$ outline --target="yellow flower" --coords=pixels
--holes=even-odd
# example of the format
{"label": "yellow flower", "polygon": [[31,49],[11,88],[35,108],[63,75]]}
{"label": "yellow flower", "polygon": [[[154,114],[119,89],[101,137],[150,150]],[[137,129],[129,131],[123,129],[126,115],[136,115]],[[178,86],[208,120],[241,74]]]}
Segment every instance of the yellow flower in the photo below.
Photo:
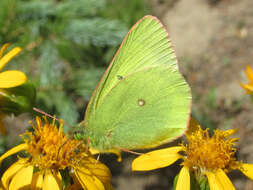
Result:
{"label": "yellow flower", "polygon": [[[2,91],[3,92],[4,92],[3,89],[10,88],[22,85],[26,80],[26,76],[23,72],[15,70],[11,70],[9,71],[5,71],[0,73],[0,95]],[[17,47],[13,49],[8,53],[5,56],[4,54],[5,50],[9,47],[10,44],[6,43],[8,44],[3,45],[1,49],[0,50],[0,72],[6,64],[15,56],[21,52],[21,48]],[[4,114],[0,112],[0,132],[1,134],[5,134],[6,132],[5,127],[2,120]]]}
{"label": "yellow flower", "polygon": [[[26,80],[26,76],[23,72],[15,70],[11,70],[9,71],[5,71],[0,73],[0,89],[6,88],[10,88],[18,86],[23,84]],[[0,72],[6,64],[15,56],[21,52],[21,48],[17,47],[13,49],[8,53],[5,56],[4,53],[6,49],[7,49],[10,44],[4,44],[0,50]]]}
{"label": "yellow flower", "polygon": [[243,83],[239,84],[246,90],[246,94],[253,94],[253,71],[249,65],[246,67],[245,73],[249,81],[249,83],[247,84],[241,84]]}
{"label": "yellow flower", "polygon": [[62,131],[63,122],[62,121],[58,130],[54,120],[53,123],[49,123],[46,119],[44,124],[38,116],[36,119],[37,127],[33,126],[34,132],[26,132],[23,136],[25,143],[17,146],[7,152],[0,157],[0,162],[7,157],[20,151],[25,150],[29,156],[25,158],[19,157],[17,161],[6,170],[1,179],[4,189],[15,190],[27,188],[33,189],[52,190],[50,189],[58,190],[63,189],[62,174],[68,172],[69,181],[74,181],[68,185],[67,189],[71,189],[73,186],[82,188],[86,190],[109,190],[113,189],[110,183],[111,174],[107,167],[92,157],[90,153],[86,151],[86,148],[83,144],[83,142],[69,138]]}
{"label": "yellow flower", "polygon": [[232,183],[226,175],[230,170],[238,169],[251,179],[253,179],[253,164],[248,164],[242,163],[236,160],[235,155],[236,152],[235,143],[239,138],[227,138],[236,132],[236,130],[226,130],[228,131],[215,130],[212,138],[209,134],[208,129],[204,130],[191,118],[190,129],[192,130],[186,134],[188,142],[188,145],[181,144],[178,146],[157,150],[141,155],[134,160],[132,164],[132,170],[137,171],[146,171],[169,166],[179,159],[183,159],[182,166],[183,166],[179,173],[176,188],[176,190],[190,190],[190,173],[194,174],[196,180],[205,178],[207,178],[211,190],[231,190],[235,189]]}

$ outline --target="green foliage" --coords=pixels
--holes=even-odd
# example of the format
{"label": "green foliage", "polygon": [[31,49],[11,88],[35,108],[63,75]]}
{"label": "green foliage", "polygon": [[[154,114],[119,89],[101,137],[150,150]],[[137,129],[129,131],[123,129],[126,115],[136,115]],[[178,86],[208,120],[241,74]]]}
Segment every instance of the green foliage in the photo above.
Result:
{"label": "green foliage", "polygon": [[214,109],[217,108],[217,89],[215,88],[211,88],[208,93],[206,99],[206,104],[210,109]]}
{"label": "green foliage", "polygon": [[[101,76],[127,31],[129,26],[129,21],[134,22],[145,14],[145,5],[143,1],[123,1],[123,4],[104,0],[63,0],[59,1],[53,0],[0,0],[0,45],[9,42],[21,46],[23,50],[22,54],[15,59],[16,64],[10,64],[8,67],[17,69],[17,65],[28,74],[29,79],[33,81],[37,89],[37,102],[36,106],[46,112],[55,114],[59,117],[65,119],[67,123],[72,124],[76,123],[78,119],[83,119],[83,114],[90,96]],[[128,5],[130,13],[126,10],[122,11],[122,6]],[[119,12],[121,16],[118,17]]]}
{"label": "green foliage", "polygon": [[36,92],[34,86],[31,82],[26,82],[26,83],[20,86],[6,89],[1,92],[0,99],[0,109],[2,113],[7,114],[12,114],[12,113],[17,116],[18,115],[25,112],[31,112],[34,105],[36,96]]}
{"label": "green foliage", "polygon": [[86,68],[80,69],[75,71],[75,75],[71,82],[72,86],[72,87],[75,91],[77,95],[81,96],[86,100],[88,100],[90,97],[93,91],[93,88],[98,84],[100,76],[104,73],[104,68],[98,67],[91,67],[91,68],[84,69]]}
{"label": "green foliage", "polygon": [[68,1],[64,1],[57,6],[57,14],[60,15],[64,16],[64,18],[67,18],[83,16],[95,16],[99,14],[100,14],[101,11],[103,11],[106,5],[106,4],[105,0],[70,0]]}
{"label": "green foliage", "polygon": [[101,18],[91,18],[93,19],[86,20],[76,19],[68,23],[66,28],[64,32],[67,39],[79,45],[87,46],[90,45],[98,46],[103,47],[107,45],[111,46],[118,45],[124,35],[126,34],[125,27],[122,25],[118,21]]}
{"label": "green foliage", "polygon": [[6,150],[5,148],[6,146],[6,138],[2,136],[0,136],[0,152],[1,156]]}
{"label": "green foliage", "polygon": [[124,22],[122,23],[126,23],[128,27],[130,27],[136,23],[139,19],[143,17],[143,15],[151,14],[152,12],[150,4],[147,3],[150,1],[146,0],[131,0],[131,4],[129,1],[130,0],[121,0],[120,3],[117,3],[117,0],[107,0],[107,6],[104,12],[104,15],[108,16],[111,18],[118,18]]}

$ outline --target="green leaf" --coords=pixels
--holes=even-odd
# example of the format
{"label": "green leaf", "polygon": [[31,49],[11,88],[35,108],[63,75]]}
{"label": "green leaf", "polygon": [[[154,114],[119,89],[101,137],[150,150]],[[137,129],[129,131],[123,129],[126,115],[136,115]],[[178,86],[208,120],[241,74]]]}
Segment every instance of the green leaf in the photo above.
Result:
{"label": "green leaf", "polygon": [[0,106],[2,112],[6,114],[10,114],[12,113],[16,115],[18,115],[25,112],[32,112],[32,109],[35,104],[36,95],[36,91],[35,88],[31,82],[27,82],[22,85],[17,87],[5,89],[1,89]]}

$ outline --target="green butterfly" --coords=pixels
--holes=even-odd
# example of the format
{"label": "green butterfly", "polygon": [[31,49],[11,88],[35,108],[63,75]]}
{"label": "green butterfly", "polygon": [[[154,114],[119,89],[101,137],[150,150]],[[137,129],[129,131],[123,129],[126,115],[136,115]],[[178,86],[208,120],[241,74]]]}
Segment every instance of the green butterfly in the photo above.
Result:
{"label": "green butterfly", "polygon": [[120,47],[95,90],[91,98],[87,108],[84,121],[85,125],[82,135],[85,140],[90,142],[89,146],[101,152],[124,149],[138,149],[149,148],[157,146],[177,138],[185,132],[189,121],[191,110],[191,93],[188,85],[178,70],[177,60],[165,28],[157,18],[149,15],[144,17],[133,26],[124,39]]}

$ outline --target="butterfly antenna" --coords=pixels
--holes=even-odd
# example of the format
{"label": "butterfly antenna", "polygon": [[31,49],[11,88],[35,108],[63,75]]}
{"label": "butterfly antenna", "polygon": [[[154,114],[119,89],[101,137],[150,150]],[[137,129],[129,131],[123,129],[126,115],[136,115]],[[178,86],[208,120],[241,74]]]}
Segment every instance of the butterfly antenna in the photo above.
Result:
{"label": "butterfly antenna", "polygon": [[[33,110],[39,113],[41,113],[41,114],[53,119],[58,121],[59,123],[62,122],[62,119],[59,119],[55,117],[57,116],[52,116],[52,115],[45,112],[38,108],[34,107],[33,106]],[[73,126],[69,125],[64,119],[64,124],[70,128],[71,127]]]}
{"label": "butterfly antenna", "polygon": [[43,111],[38,108],[33,107],[33,110],[39,113],[41,113],[41,114],[53,119],[54,119],[60,122],[60,119],[56,118],[56,117],[49,114]]}
{"label": "butterfly antenna", "polygon": [[128,149],[120,148],[121,151],[134,154],[137,155],[142,155],[144,153],[140,153],[129,150]]}

